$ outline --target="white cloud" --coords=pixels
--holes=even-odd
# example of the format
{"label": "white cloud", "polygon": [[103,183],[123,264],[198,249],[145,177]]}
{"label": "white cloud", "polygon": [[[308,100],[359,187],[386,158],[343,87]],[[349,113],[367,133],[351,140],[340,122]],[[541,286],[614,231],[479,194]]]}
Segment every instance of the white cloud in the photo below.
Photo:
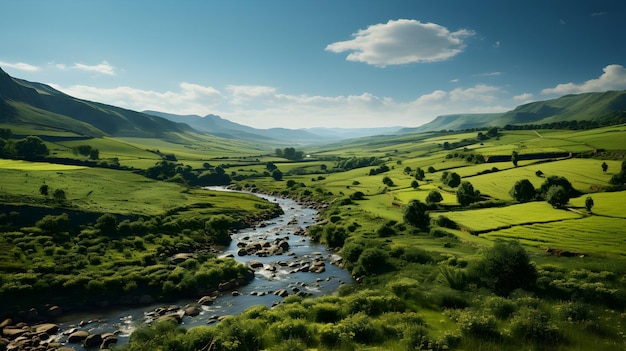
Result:
{"label": "white cloud", "polygon": [[487,77],[498,76],[502,75],[502,72],[487,72],[489,73],[484,73],[476,75],[477,76]]}
{"label": "white cloud", "polygon": [[174,92],[170,91],[162,92],[157,92],[150,90],[145,90],[128,87],[104,88],[100,88],[81,85],[76,85],[68,87],[63,87],[53,84],[49,84],[54,88],[74,97],[108,104],[139,111],[146,110],[152,110],[182,114],[207,114],[213,111],[220,103],[223,99],[219,91],[213,88],[189,83],[180,83],[180,91]]}
{"label": "white cloud", "polygon": [[600,92],[610,90],[619,90],[626,89],[626,70],[623,66],[616,64],[612,64],[603,68],[603,74],[596,79],[592,79],[580,84],[571,83],[559,84],[553,88],[547,88],[542,90],[542,94],[559,94],[557,95],[591,92]]}
{"label": "white cloud", "polygon": [[534,100],[534,95],[530,93],[523,93],[519,95],[513,97],[513,100],[519,102],[523,103],[530,102]]}
{"label": "white cloud", "polygon": [[438,90],[419,96],[409,102],[402,102],[365,92],[359,95],[350,95],[328,96],[283,93],[271,86],[230,85],[221,90],[190,83],[181,83],[176,91],[159,92],[128,87],[100,88],[78,85],[67,87],[53,86],[57,89],[75,97],[109,104],[135,110],[153,110],[184,115],[189,114],[205,115],[211,113],[235,122],[260,128],[280,127],[297,128],[326,126],[331,127],[371,127],[397,125],[406,126],[418,126],[427,122],[439,115],[455,113],[471,113],[500,112],[508,110],[512,106],[502,106],[506,92],[499,87],[482,84],[464,88],[457,88],[450,91]]}
{"label": "white cloud", "polygon": [[87,65],[80,63],[76,63],[70,66],[61,63],[54,65],[59,69],[64,70],[73,69],[91,72],[94,72],[106,75],[114,75],[116,74],[114,66],[110,65],[107,61],[103,60],[100,64],[96,65]]}
{"label": "white cloud", "polygon": [[37,71],[41,68],[35,66],[25,63],[22,62],[12,63],[1,61],[0,62],[0,67],[10,68],[23,71],[28,71],[32,72]]}
{"label": "white cloud", "polygon": [[463,29],[453,32],[442,26],[432,23],[423,23],[416,20],[401,19],[397,20],[391,20],[386,23],[372,25],[353,34],[353,39],[345,41],[336,42],[328,45],[325,50],[337,53],[348,51],[347,61],[356,61],[378,66],[395,65],[422,62],[432,62],[446,60],[460,53],[466,46],[463,40],[474,35],[474,31]]}

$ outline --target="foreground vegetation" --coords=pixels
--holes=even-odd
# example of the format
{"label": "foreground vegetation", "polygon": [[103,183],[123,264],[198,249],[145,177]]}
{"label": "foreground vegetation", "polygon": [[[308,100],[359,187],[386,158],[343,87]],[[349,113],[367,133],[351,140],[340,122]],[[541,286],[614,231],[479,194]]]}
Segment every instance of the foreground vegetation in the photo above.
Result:
{"label": "foreground vegetation", "polygon": [[[242,195],[206,193],[190,186],[204,173],[227,175],[235,187],[327,203],[321,215],[328,221],[308,229],[311,236],[342,253],[344,267],[354,275],[356,284],[343,286],[336,295],[317,298],[290,296],[275,308],[254,307],[240,315],[227,318],[215,326],[184,329],[168,321],[135,332],[125,350],[358,350],[503,350],[626,350],[626,337],[623,332],[626,321],[626,216],[623,212],[626,126],[580,131],[491,130],[369,138],[305,151],[310,157],[289,161],[273,151],[251,157],[203,157],[204,145],[183,146],[164,143],[159,146],[161,155],[174,155],[177,161],[163,163],[164,157],[149,151],[151,163],[142,158],[151,145],[140,145],[141,140],[106,140],[127,157],[118,161],[128,169],[118,169],[8,161],[0,163],[3,185],[0,194],[8,210],[2,216],[2,301],[22,301],[21,307],[36,301],[40,292],[68,292],[75,297],[89,292],[100,299],[137,298],[146,295],[159,299],[202,292],[220,281],[245,277],[245,270],[230,260],[216,259],[209,248],[226,241],[231,224],[271,215],[276,210],[271,204]],[[196,257],[176,266],[169,264],[172,254],[195,251]],[[64,198],[41,194],[42,184],[64,191]],[[28,224],[25,218],[34,209],[49,213]],[[71,145],[45,143],[70,157]],[[115,154],[99,145],[99,157]],[[78,219],[76,213],[94,213],[90,219]],[[98,144],[102,138],[80,142]],[[150,173],[150,169],[174,171]]]}

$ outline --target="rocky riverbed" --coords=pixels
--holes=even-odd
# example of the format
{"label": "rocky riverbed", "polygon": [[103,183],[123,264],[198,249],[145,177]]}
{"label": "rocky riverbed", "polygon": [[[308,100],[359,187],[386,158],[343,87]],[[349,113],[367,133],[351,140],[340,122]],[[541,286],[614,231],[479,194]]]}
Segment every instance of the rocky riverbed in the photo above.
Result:
{"label": "rocky riverbed", "polygon": [[[349,273],[340,268],[341,258],[321,245],[311,243],[306,234],[306,228],[317,221],[317,211],[293,200],[258,194],[269,201],[276,202],[283,208],[284,214],[273,220],[260,223],[255,227],[242,230],[232,235],[233,241],[221,254],[248,265],[250,276],[246,279],[229,281],[221,284],[218,290],[211,294],[192,301],[186,300],[170,305],[155,304],[128,309],[103,311],[79,315],[63,315],[58,306],[51,306],[40,314],[36,311],[30,311],[21,324],[8,319],[1,324],[0,350],[82,350],[86,347],[105,349],[111,345],[125,343],[133,330],[147,324],[166,319],[175,321],[187,327],[216,323],[226,316],[239,314],[249,307],[260,304],[270,306],[278,304],[283,298],[294,294],[307,296],[333,293],[340,285],[352,282]],[[190,253],[172,258],[183,261],[194,256]]]}

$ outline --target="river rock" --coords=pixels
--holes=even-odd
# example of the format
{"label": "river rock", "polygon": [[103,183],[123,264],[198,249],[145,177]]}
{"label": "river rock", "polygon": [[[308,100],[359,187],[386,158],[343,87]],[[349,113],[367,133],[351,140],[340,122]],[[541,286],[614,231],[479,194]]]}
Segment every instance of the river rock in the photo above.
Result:
{"label": "river rock", "polygon": [[190,253],[177,253],[179,254],[175,254],[172,258],[173,263],[178,264],[183,262],[186,261],[186,260],[194,257],[194,255]]}
{"label": "river rock", "polygon": [[0,329],[2,329],[6,327],[7,326],[11,325],[13,322],[11,318],[8,318],[4,320],[0,323]]}
{"label": "river rock", "polygon": [[214,303],[215,297],[209,296],[203,296],[203,297],[199,299],[197,303],[201,305],[210,305]]}
{"label": "river rock", "polygon": [[72,333],[68,336],[67,341],[69,343],[77,343],[85,339],[89,336],[89,333],[87,331],[79,330],[81,331],[76,331]]}
{"label": "river rock", "polygon": [[278,296],[283,298],[288,296],[290,294],[284,289],[280,289],[274,292],[274,294]]}
{"label": "river rock", "polygon": [[197,316],[200,314],[201,310],[200,306],[196,304],[192,304],[194,305],[188,305],[184,310],[185,315],[187,315],[193,317]]}
{"label": "river rock", "polygon": [[46,323],[46,324],[37,325],[32,328],[38,333],[44,333],[48,335],[53,335],[57,333],[59,329],[59,327],[55,324],[50,323]]}
{"label": "river rock", "polygon": [[248,252],[245,248],[241,248],[237,251],[237,255],[240,256],[245,256],[249,253]]}
{"label": "river rock", "polygon": [[83,347],[88,348],[93,347],[100,346],[103,340],[101,334],[91,334],[85,338],[83,343]]}
{"label": "river rock", "polygon": [[156,322],[171,321],[173,321],[177,323],[178,324],[182,323],[182,317],[180,314],[176,313],[170,313],[172,314],[168,314],[158,317],[156,321]]}
{"label": "river rock", "polygon": [[102,334],[102,342],[100,345],[100,349],[104,349],[108,348],[109,345],[116,344],[118,340],[118,338],[115,334],[111,333],[104,333],[106,334]]}
{"label": "river rock", "polygon": [[265,265],[263,263],[257,260],[253,260],[248,263],[249,267],[254,269],[255,268],[261,268]]}
{"label": "river rock", "polygon": [[16,326],[10,326],[3,328],[2,335],[10,339],[14,339],[18,337],[27,333],[29,331],[26,329],[20,328]]}
{"label": "river rock", "polygon": [[50,306],[46,312],[47,315],[53,318],[60,316],[63,312],[62,308],[58,307],[60,306],[52,305],[54,306]]}

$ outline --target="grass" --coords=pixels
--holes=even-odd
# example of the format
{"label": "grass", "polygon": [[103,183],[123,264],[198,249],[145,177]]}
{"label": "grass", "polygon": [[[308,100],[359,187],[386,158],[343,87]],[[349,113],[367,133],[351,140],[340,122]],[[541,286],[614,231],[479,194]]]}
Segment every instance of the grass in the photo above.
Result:
{"label": "grass", "polygon": [[580,214],[554,208],[545,202],[532,202],[530,203],[520,204],[499,208],[492,208],[472,210],[448,212],[441,213],[445,216],[454,221],[459,225],[473,232],[479,232],[490,231],[505,227],[544,222],[560,221],[568,219],[581,218]]}

